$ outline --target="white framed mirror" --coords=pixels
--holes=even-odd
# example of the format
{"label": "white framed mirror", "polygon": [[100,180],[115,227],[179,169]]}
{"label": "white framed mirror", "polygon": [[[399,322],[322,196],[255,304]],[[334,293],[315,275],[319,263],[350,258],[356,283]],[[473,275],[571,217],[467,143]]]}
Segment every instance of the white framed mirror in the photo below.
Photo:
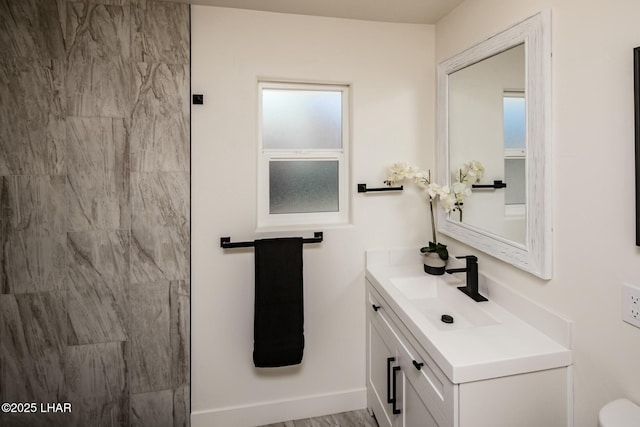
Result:
{"label": "white framed mirror", "polygon": [[[551,133],[551,13],[547,9],[440,63],[438,67],[438,127],[437,150],[438,182],[451,185],[458,170],[467,162],[477,160],[484,166],[485,172],[480,184],[464,201],[461,210],[446,214],[439,209],[438,230],[442,233],[544,279],[550,279],[552,274]],[[507,185],[490,187],[498,180]]]}

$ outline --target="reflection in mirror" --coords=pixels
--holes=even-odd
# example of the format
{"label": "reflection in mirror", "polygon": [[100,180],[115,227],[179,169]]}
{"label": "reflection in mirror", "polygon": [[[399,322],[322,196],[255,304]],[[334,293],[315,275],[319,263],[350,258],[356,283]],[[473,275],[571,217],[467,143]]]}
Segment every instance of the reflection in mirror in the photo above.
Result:
{"label": "reflection in mirror", "polygon": [[[438,181],[451,184],[455,181],[455,173],[469,158],[484,164],[485,172],[480,188],[474,188],[472,194],[465,199],[463,211],[451,214],[439,213],[438,228],[440,232],[542,278],[551,278],[552,243],[551,234],[551,209],[550,84],[551,51],[550,34],[550,11],[543,11],[440,63],[438,69]],[[495,181],[506,183],[506,187],[490,185]]]}
{"label": "reflection in mirror", "polygon": [[[523,43],[503,52],[459,70],[449,75],[449,142],[450,170],[454,171],[469,158],[480,161],[485,167],[484,182],[492,183],[496,179],[508,184],[506,188],[495,189],[477,189],[467,198],[464,208],[463,222],[524,245],[526,235],[524,190],[525,186],[524,166],[526,161],[525,150],[526,137],[525,132],[525,49]],[[452,214],[449,219],[460,220],[460,215]]]}
{"label": "reflection in mirror", "polygon": [[504,168],[505,182],[510,183],[505,189],[504,201],[505,236],[513,241],[524,243],[526,235],[526,223],[525,219],[526,211],[526,121],[525,93],[523,89],[522,91],[505,91],[503,101],[504,143]]}

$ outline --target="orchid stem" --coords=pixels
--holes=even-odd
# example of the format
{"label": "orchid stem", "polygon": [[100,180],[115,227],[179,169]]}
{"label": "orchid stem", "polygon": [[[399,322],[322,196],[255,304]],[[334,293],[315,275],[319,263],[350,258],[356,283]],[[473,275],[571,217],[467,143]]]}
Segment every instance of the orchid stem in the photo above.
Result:
{"label": "orchid stem", "polygon": [[430,212],[431,218],[432,232],[432,236],[434,244],[437,244],[436,236],[436,232],[434,215],[433,206],[433,202],[431,198],[430,199]]}

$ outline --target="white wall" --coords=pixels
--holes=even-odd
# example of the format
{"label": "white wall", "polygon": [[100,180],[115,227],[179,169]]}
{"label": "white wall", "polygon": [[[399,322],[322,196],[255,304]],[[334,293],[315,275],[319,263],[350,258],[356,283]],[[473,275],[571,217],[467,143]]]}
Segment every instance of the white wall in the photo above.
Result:
{"label": "white wall", "polygon": [[[487,256],[480,256],[480,269],[510,284],[519,291],[574,320],[575,378],[575,427],[596,427],[598,409],[608,401],[625,395],[640,404],[640,330],[621,321],[621,286],[624,281],[640,286],[640,252],[635,243],[632,48],[640,44],[640,2],[633,0],[615,0],[607,2],[578,0],[467,0],[436,25],[436,63],[544,8],[552,7],[553,31],[552,37],[553,57],[554,261],[553,280],[543,281]],[[472,249],[451,241],[454,252],[473,253]]]}
{"label": "white wall", "polygon": [[[435,75],[434,26],[380,23],[192,6],[192,92],[205,95],[205,104],[192,109],[192,426],[247,426],[365,407],[364,249],[373,247],[420,246],[428,240],[427,204],[413,188],[400,194],[357,194],[355,184],[382,185],[384,170],[393,160],[405,160],[426,167],[434,168]],[[295,369],[257,370],[252,367],[253,331],[253,250],[221,250],[218,238],[229,235],[235,242],[266,236],[256,231],[257,80],[264,77],[351,84],[352,92],[351,125],[352,139],[352,225],[340,228],[318,228],[267,234],[311,236],[314,230],[324,231],[324,243],[304,249],[305,334],[306,344],[303,364]]]}

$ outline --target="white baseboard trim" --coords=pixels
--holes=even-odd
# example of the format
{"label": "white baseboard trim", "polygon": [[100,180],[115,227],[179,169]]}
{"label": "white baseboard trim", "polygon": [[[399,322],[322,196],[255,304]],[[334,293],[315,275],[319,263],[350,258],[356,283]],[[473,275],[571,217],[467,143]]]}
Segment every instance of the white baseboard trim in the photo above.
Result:
{"label": "white baseboard trim", "polygon": [[191,427],[252,427],[276,423],[290,420],[308,418],[355,410],[365,409],[367,404],[366,388],[357,389],[327,394],[309,396],[221,408],[203,411],[195,411],[191,413]]}

